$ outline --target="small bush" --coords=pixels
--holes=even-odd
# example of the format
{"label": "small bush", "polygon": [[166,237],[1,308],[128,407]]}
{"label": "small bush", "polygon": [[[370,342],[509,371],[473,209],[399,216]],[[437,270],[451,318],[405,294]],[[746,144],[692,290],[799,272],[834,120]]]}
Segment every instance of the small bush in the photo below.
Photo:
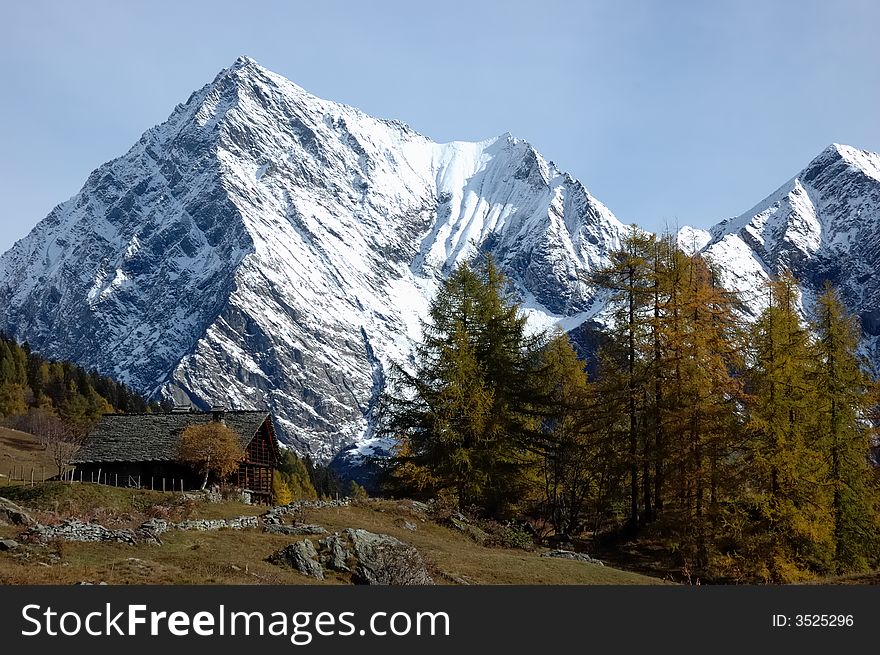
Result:
{"label": "small bush", "polygon": [[486,546],[526,550],[533,550],[535,546],[534,532],[525,525],[514,523],[508,523],[504,524],[494,521],[485,521],[480,523],[480,527],[489,535],[489,539],[485,543]]}
{"label": "small bush", "polygon": [[365,488],[357,483],[356,481],[352,480],[350,483],[349,496],[355,501],[362,501],[368,499],[369,495]]}

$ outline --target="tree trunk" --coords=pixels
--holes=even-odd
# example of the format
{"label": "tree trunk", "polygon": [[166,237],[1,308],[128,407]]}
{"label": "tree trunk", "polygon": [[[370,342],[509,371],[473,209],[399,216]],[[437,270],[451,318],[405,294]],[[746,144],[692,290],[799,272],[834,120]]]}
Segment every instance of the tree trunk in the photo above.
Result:
{"label": "tree trunk", "polygon": [[202,485],[200,490],[205,490],[206,488],[210,472],[210,458],[208,458],[206,462],[205,469],[205,473]]}
{"label": "tree trunk", "polygon": [[629,442],[630,470],[630,525],[633,530],[637,530],[639,515],[639,495],[638,478],[639,474],[638,459],[638,438],[637,431],[634,368],[635,368],[635,290],[634,281],[635,271],[631,269],[629,273],[629,281],[630,285],[629,294],[628,358]]}

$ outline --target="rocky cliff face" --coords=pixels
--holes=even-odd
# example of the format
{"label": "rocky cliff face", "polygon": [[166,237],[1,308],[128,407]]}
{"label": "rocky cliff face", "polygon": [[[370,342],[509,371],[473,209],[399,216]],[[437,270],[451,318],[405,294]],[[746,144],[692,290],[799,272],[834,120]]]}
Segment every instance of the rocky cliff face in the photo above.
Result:
{"label": "rocky cliff face", "polygon": [[351,107],[319,99],[244,57],[176,108],[166,122],[147,131],[128,153],[94,170],[79,193],[59,206],[0,259],[0,328],[48,356],[69,359],[115,377],[152,396],[189,400],[202,407],[219,402],[233,408],[269,407],[274,413],[284,441],[324,461],[352,442],[370,450],[369,417],[390,360],[405,361],[439,279],[457,263],[482,251],[490,251],[510,276],[534,324],[574,328],[595,316],[603,303],[582,275],[605,261],[626,230],[582,185],[547,161],[527,143],[507,134],[481,142],[437,144],[398,122],[375,119]]}

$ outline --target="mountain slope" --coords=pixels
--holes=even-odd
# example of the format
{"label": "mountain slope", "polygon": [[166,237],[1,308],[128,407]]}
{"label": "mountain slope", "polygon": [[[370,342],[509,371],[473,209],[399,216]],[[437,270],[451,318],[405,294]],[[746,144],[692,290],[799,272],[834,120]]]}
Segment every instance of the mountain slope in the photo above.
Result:
{"label": "mountain slope", "polygon": [[710,229],[710,238],[701,251],[719,267],[723,286],[742,292],[749,315],[757,316],[767,303],[766,280],[789,267],[800,281],[805,315],[809,316],[815,298],[827,280],[838,287],[847,306],[860,316],[865,335],[863,350],[875,367],[880,361],[880,278],[875,274],[880,268],[880,155],[833,143],[810,162],[808,166],[775,192],[741,216],[723,221]]}
{"label": "mountain slope", "polygon": [[582,275],[602,263],[626,230],[608,209],[526,143],[507,134],[482,142],[437,144],[398,122],[375,119],[353,108],[320,99],[243,57],[176,109],[166,122],[146,132],[127,154],[94,170],[77,196],[60,205],[0,259],[0,328],[48,356],[70,359],[116,377],[144,393],[208,405],[219,401],[235,408],[267,405],[276,415],[282,437],[301,451],[325,460],[348,444],[369,438],[369,416],[389,360],[405,361],[438,280],[456,264],[483,249],[492,253],[512,279],[536,326],[560,323],[568,330],[596,315],[602,303]]}

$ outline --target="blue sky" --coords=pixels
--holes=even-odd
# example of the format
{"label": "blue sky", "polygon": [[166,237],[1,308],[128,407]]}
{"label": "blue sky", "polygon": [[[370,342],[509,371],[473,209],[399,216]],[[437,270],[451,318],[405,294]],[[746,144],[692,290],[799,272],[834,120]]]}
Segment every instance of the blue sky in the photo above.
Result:
{"label": "blue sky", "polygon": [[655,229],[671,224],[706,226],[746,210],[794,175],[832,141],[880,152],[880,38],[880,1],[649,1],[585,2],[487,1],[261,2],[6,2],[0,11],[0,56],[3,62],[0,110],[0,252],[26,233],[57,204],[77,192],[91,170],[126,151],[147,128],[165,119],[175,106],[244,53],[319,96],[351,104],[379,117],[400,119],[434,140],[482,139],[508,131],[529,141],[557,165],[577,177],[622,220]]}

